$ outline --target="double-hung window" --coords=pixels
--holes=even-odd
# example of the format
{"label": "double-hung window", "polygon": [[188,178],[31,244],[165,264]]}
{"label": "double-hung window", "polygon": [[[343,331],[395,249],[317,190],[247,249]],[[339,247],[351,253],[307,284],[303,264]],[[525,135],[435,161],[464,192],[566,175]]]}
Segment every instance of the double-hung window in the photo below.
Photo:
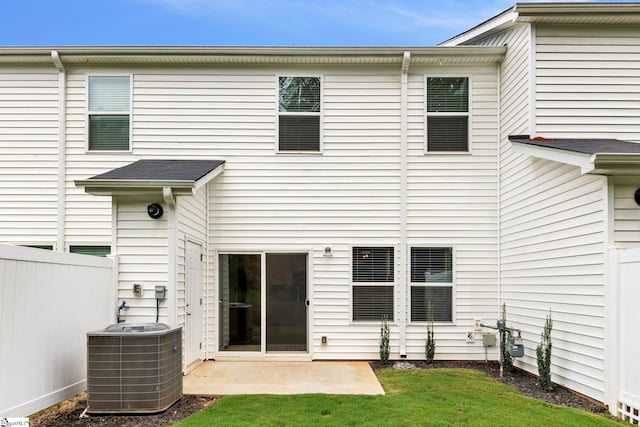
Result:
{"label": "double-hung window", "polygon": [[88,150],[93,151],[130,151],[130,111],[131,107],[130,96],[130,76],[88,76]]}
{"label": "double-hung window", "polygon": [[320,152],[321,84],[321,79],[317,77],[279,77],[278,118],[278,152]]}
{"label": "double-hung window", "polygon": [[453,286],[454,282],[453,267],[453,247],[412,247],[410,256],[411,294],[411,322],[422,322],[430,320],[431,314],[434,321],[453,321]]}
{"label": "double-hung window", "polygon": [[394,258],[394,247],[353,247],[352,252],[352,321],[379,321],[385,317],[391,322],[394,318],[394,273],[395,269]]}
{"label": "double-hung window", "polygon": [[469,102],[469,77],[426,77],[426,152],[469,152],[469,131],[470,125]]}

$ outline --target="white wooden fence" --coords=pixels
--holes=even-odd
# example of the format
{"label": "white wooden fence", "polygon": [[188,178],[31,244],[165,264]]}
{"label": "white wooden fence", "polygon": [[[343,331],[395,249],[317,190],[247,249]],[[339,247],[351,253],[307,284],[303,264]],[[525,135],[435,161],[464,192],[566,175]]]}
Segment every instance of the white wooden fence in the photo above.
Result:
{"label": "white wooden fence", "polygon": [[24,417],[86,389],[86,332],[103,328],[113,320],[114,306],[113,259],[65,253],[0,244],[0,417]]}
{"label": "white wooden fence", "polygon": [[640,310],[638,305],[640,301],[640,248],[619,251],[619,300],[620,308],[618,313],[620,349],[619,354],[619,376],[620,386],[618,411],[622,418],[636,424],[640,423],[640,364],[638,358],[640,354],[640,342],[638,332],[640,325]]}

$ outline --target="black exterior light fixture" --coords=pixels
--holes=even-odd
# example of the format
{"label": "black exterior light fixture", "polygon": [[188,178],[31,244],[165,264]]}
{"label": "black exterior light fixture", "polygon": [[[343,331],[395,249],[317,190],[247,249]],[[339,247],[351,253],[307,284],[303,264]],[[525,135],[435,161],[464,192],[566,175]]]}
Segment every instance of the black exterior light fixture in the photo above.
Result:
{"label": "black exterior light fixture", "polygon": [[639,188],[635,191],[634,195],[634,199],[637,205],[640,205],[640,188]]}
{"label": "black exterior light fixture", "polygon": [[156,203],[152,203],[147,206],[147,212],[150,218],[156,219],[160,218],[163,214],[163,209],[161,205]]}

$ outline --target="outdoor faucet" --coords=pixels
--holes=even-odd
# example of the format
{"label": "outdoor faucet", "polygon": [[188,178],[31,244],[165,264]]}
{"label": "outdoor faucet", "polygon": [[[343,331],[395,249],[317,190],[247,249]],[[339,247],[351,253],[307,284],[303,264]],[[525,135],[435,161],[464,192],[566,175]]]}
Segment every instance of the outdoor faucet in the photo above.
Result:
{"label": "outdoor faucet", "polygon": [[116,315],[117,319],[117,323],[121,323],[125,321],[123,319],[121,322],[120,315],[121,311],[123,310],[128,311],[130,307],[126,305],[126,301],[123,300],[119,307],[118,306]]}

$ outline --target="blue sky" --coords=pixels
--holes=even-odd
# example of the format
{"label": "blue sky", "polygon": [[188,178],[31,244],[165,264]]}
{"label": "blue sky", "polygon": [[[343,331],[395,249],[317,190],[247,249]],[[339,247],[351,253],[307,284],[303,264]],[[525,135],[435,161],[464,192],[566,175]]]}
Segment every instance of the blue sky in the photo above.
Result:
{"label": "blue sky", "polygon": [[298,1],[286,0],[0,0],[2,23],[0,27],[0,45],[14,46],[19,45],[49,46],[72,45],[268,45],[288,46],[435,45],[489,18],[513,5],[514,0],[321,0]]}

